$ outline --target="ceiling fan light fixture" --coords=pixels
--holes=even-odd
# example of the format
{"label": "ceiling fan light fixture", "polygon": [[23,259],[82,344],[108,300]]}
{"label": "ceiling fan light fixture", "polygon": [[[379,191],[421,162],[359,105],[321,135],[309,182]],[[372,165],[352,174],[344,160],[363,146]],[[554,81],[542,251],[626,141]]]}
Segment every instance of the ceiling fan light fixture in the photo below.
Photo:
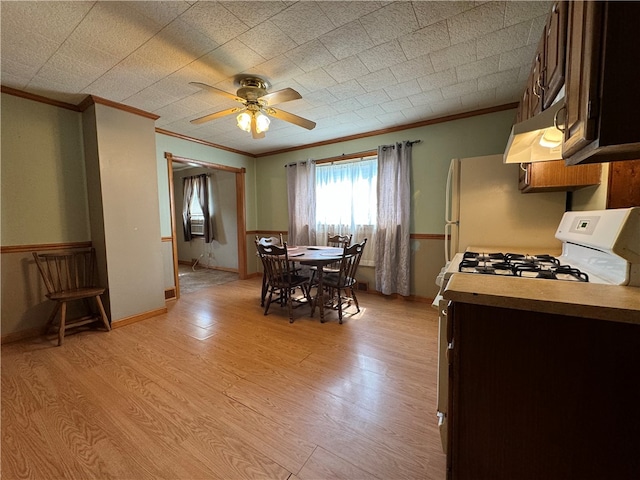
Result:
{"label": "ceiling fan light fixture", "polygon": [[270,119],[265,115],[259,112],[258,112],[256,116],[256,131],[259,133],[266,132],[269,128],[270,123]]}
{"label": "ceiling fan light fixture", "polygon": [[237,126],[242,130],[247,131],[245,132],[250,132],[251,128],[251,116],[250,114],[246,112],[241,112],[237,117]]}

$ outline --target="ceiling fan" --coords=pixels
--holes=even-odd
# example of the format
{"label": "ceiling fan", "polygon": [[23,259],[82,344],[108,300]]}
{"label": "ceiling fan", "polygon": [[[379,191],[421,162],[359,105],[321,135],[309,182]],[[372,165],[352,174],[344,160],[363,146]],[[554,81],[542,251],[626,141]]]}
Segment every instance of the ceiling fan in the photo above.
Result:
{"label": "ceiling fan", "polygon": [[225,96],[239,102],[242,106],[234,107],[191,120],[192,124],[199,124],[225,116],[238,113],[237,117],[238,127],[252,134],[254,139],[264,138],[264,132],[268,129],[270,121],[267,115],[289,122],[310,130],[316,126],[315,122],[273,107],[275,105],[289,101],[302,98],[298,92],[291,88],[287,88],[273,92],[267,93],[268,84],[264,79],[253,76],[239,78],[240,87],[235,95],[200,82],[190,82],[190,84],[207,91]]}

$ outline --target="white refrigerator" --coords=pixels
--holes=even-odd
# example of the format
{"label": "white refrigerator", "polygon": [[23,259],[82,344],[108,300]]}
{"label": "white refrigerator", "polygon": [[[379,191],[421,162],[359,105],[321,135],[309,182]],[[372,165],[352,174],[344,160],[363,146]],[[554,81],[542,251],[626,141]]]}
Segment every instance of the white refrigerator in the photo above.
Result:
{"label": "white refrigerator", "polygon": [[518,188],[519,164],[504,164],[502,155],[486,156],[451,160],[446,187],[445,240],[445,260],[449,263],[455,254],[471,248],[487,248],[494,252],[508,252],[538,254],[542,253],[557,254],[561,252],[561,244],[554,236],[566,207],[566,192],[521,193]]}

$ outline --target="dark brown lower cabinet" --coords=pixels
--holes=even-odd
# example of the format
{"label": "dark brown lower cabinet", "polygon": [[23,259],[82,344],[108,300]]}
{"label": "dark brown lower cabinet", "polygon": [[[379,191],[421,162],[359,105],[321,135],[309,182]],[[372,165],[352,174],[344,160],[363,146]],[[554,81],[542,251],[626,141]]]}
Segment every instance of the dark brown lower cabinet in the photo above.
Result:
{"label": "dark brown lower cabinet", "polygon": [[541,480],[640,479],[640,325],[453,302],[449,311],[451,345],[450,360],[447,470],[449,479],[496,480]]}

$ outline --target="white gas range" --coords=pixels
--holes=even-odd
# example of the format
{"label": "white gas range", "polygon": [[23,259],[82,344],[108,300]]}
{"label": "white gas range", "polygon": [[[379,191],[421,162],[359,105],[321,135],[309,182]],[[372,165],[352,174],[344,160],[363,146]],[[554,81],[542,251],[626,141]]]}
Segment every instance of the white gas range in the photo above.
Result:
{"label": "white gas range", "polygon": [[[526,278],[594,283],[616,285],[640,286],[640,207],[594,211],[568,212],[564,214],[556,232],[555,237],[562,242],[562,254],[556,257],[543,251],[498,251],[491,249],[458,253],[441,273],[438,280],[442,293],[450,276],[456,273],[484,274]],[[439,299],[435,299],[435,307]]]}

